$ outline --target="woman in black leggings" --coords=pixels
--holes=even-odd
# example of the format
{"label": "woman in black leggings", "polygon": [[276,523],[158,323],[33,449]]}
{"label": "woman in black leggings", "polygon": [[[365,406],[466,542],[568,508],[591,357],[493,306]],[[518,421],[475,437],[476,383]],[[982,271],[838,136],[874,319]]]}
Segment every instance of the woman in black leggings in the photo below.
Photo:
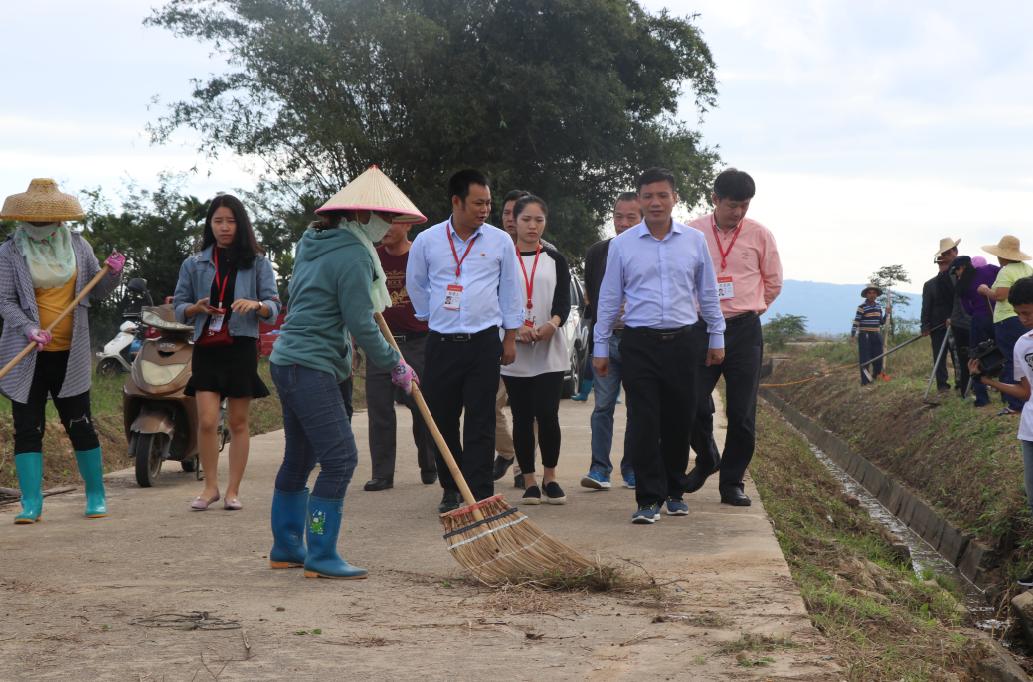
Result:
{"label": "woman in black leggings", "polygon": [[[558,415],[564,373],[570,363],[566,336],[559,330],[566,322],[570,309],[570,272],[566,260],[551,247],[544,247],[541,241],[547,224],[548,207],[540,197],[528,196],[517,201],[513,210],[516,223],[516,247],[521,263],[525,288],[525,322],[517,334],[517,354],[515,362],[501,369],[508,394],[513,418],[513,438],[515,452],[526,486],[522,504],[541,504],[544,492],[546,503],[565,504],[566,496],[556,479],[556,467],[560,452],[561,434]],[[535,467],[535,425],[542,456],[543,471],[542,486],[538,484]]]}

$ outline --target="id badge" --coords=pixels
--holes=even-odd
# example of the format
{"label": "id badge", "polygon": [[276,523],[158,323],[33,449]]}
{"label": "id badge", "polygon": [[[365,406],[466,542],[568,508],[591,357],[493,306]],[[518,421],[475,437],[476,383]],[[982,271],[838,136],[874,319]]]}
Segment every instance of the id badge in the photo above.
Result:
{"label": "id badge", "polygon": [[454,311],[459,311],[460,307],[463,290],[463,286],[457,283],[453,284],[447,285],[443,306],[444,309]]}
{"label": "id badge", "polygon": [[214,332],[218,332],[221,331],[224,323],[225,315],[225,310],[221,308],[216,308],[218,312],[212,313],[209,325],[209,329]]}
{"label": "id badge", "polygon": [[717,276],[718,294],[719,300],[726,300],[734,298],[734,289],[733,276],[728,275]]}

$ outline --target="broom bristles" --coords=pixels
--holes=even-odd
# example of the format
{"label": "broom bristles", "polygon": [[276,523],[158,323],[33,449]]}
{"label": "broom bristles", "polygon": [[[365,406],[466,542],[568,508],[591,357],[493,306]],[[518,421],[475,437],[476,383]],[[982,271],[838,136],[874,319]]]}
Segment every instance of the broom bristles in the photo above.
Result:
{"label": "broom bristles", "polygon": [[[565,544],[549,536],[520,511],[507,504],[500,494],[440,516],[445,531],[444,538],[453,557],[483,582],[491,584],[533,579],[548,575],[585,573],[594,569],[596,565]],[[480,512],[484,519],[478,520],[474,512]]]}

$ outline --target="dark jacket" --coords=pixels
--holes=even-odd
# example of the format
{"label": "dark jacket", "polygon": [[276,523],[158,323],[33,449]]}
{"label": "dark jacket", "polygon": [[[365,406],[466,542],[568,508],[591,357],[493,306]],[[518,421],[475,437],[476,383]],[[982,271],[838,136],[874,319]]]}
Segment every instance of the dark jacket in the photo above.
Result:
{"label": "dark jacket", "polygon": [[948,273],[944,271],[924,283],[922,295],[921,330],[927,332],[951,318],[955,304],[955,293],[953,284]]}

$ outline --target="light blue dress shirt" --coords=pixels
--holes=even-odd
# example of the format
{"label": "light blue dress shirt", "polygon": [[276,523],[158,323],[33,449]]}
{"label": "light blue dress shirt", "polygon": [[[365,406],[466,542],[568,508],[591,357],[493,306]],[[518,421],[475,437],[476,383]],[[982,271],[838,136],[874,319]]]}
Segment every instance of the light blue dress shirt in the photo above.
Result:
{"label": "light blue dress shirt", "polygon": [[[513,241],[507,233],[489,224],[484,224],[474,231],[469,240],[463,241],[455,231],[449,219],[422,232],[415,239],[410,250],[406,273],[406,286],[417,319],[428,321],[430,330],[440,333],[474,333],[492,326],[517,330],[523,323],[523,299],[520,291],[523,283]],[[446,287],[457,283],[464,287],[458,311],[444,308]],[[471,240],[475,240],[469,253],[462,262],[460,276],[456,278],[456,256],[462,258]],[[448,238],[450,232],[457,253],[454,257]]]}
{"label": "light blue dress shirt", "polygon": [[609,340],[623,300],[625,304],[623,322],[626,327],[646,327],[656,329],[672,329],[694,324],[701,315],[708,325],[710,349],[724,349],[725,321],[720,308],[715,273],[705,238],[701,232],[672,220],[672,228],[662,240],[655,239],[643,222],[614,238],[610,244],[605,273],[598,298],[596,324],[594,328],[594,357],[609,357]]}

